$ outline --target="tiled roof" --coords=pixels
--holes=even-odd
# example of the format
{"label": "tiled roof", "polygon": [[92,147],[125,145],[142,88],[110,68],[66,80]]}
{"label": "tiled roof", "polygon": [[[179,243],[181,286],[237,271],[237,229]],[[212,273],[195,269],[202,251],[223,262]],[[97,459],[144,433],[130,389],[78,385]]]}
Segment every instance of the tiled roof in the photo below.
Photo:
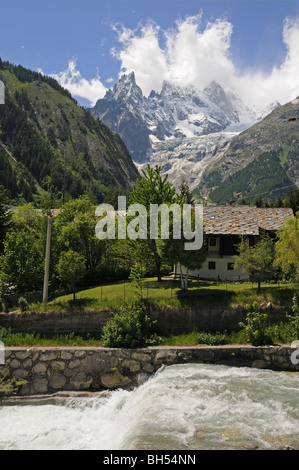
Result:
{"label": "tiled roof", "polygon": [[284,226],[286,218],[294,217],[292,209],[288,208],[257,208],[258,222],[260,227],[266,230],[272,231],[276,231],[283,226]]}
{"label": "tiled roof", "polygon": [[208,205],[203,207],[203,214],[205,233],[209,234],[218,235],[259,235],[259,227],[260,227],[266,230],[277,230],[285,224],[285,219],[293,216],[292,209],[284,208],[258,208],[254,206],[249,206],[243,205],[237,206],[225,205],[221,206],[215,205]]}

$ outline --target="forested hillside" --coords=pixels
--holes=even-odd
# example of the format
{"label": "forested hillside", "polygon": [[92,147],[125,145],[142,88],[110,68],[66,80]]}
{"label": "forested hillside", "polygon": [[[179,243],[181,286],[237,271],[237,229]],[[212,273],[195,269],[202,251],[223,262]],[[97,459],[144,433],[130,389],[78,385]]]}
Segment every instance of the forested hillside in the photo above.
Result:
{"label": "forested hillside", "polygon": [[232,198],[235,193],[240,194],[246,199],[250,200],[258,194],[262,194],[267,201],[274,201],[278,197],[285,198],[291,187],[297,187],[299,182],[299,97],[282,106],[277,108],[261,121],[234,137],[221,157],[204,172],[200,187],[197,189],[203,194],[208,194],[210,199],[214,202],[224,202]]}
{"label": "forested hillside", "polygon": [[0,183],[7,188],[9,197],[14,200],[32,201],[41,190],[51,192],[59,199],[68,195],[75,198],[87,192],[101,202],[109,190],[117,186],[126,189],[137,178],[137,171],[125,146],[119,136],[112,132],[103,124],[92,117],[89,111],[79,106],[67,90],[63,89],[54,79],[18,66],[0,60],[0,78],[5,84],[5,104],[0,106]]}

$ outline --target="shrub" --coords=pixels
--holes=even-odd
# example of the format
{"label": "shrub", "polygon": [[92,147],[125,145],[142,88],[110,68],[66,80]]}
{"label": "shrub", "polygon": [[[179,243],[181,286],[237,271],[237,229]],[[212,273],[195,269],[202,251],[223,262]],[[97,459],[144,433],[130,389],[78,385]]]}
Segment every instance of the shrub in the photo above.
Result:
{"label": "shrub", "polygon": [[26,298],[22,297],[20,297],[18,301],[19,306],[22,312],[26,311],[28,307],[28,302]]}
{"label": "shrub", "polygon": [[252,345],[256,346],[268,344],[272,344],[272,341],[268,335],[266,331],[267,327],[267,321],[268,315],[262,313],[258,311],[258,306],[257,302],[253,302],[251,305],[247,305],[246,308],[247,311],[246,324],[240,321],[239,326],[244,328],[246,335],[247,341],[249,341]]}
{"label": "shrub", "polygon": [[18,391],[20,386],[27,383],[28,382],[24,379],[14,378],[10,378],[8,373],[9,372],[4,369],[0,370],[0,397],[12,395],[16,394]]}
{"label": "shrub", "polygon": [[226,335],[222,334],[214,334],[203,332],[201,332],[197,334],[197,344],[198,344],[219,345],[228,343],[228,339]]}
{"label": "shrub", "polygon": [[140,265],[136,263],[135,265],[131,267],[131,269],[129,279],[139,299],[142,299],[143,293],[144,278],[145,272],[145,268],[144,268]]}
{"label": "shrub", "polygon": [[146,313],[144,306],[136,301],[128,306],[123,306],[113,313],[113,317],[107,321],[103,328],[102,339],[104,346],[111,347],[129,348],[142,347],[160,343],[160,338],[154,333],[154,324]]}
{"label": "shrub", "polygon": [[5,313],[9,313],[9,309],[8,305],[4,300],[2,303],[2,311]]}
{"label": "shrub", "polygon": [[295,294],[293,297],[292,309],[293,315],[286,315],[286,316],[289,321],[289,326],[294,340],[295,339],[299,339],[299,307],[297,295]]}

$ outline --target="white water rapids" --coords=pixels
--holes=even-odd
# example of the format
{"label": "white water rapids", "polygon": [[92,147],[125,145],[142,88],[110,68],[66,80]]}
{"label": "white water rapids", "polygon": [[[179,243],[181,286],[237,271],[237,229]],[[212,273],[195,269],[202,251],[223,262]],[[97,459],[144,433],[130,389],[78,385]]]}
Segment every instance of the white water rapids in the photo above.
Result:
{"label": "white water rapids", "polygon": [[247,368],[234,368],[225,366],[202,364],[185,364],[171,366],[160,369],[156,374],[133,391],[117,390],[105,396],[97,395],[91,398],[73,398],[57,405],[25,406],[3,406],[0,410],[0,449],[29,450],[63,449],[94,450],[181,450],[210,449],[277,449],[288,446],[299,450],[299,374]]}

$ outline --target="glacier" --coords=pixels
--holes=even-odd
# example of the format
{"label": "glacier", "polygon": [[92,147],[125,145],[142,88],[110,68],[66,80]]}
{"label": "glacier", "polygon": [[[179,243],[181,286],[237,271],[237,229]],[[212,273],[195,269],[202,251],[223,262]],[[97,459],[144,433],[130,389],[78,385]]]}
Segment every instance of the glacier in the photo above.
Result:
{"label": "glacier", "polygon": [[262,119],[280,104],[276,102],[272,103],[265,109],[249,106],[232,90],[223,88],[219,83],[213,81],[201,91],[190,85],[184,87],[180,85],[164,81],[160,92],[153,91],[147,96],[143,95],[141,88],[137,85],[134,72],[123,76],[91,110],[93,116],[100,119],[113,131],[120,135],[127,147],[135,164],[140,171],[148,164],[152,166],[159,165],[163,174],[167,174],[170,181],[178,188],[183,179],[187,182],[191,189],[195,189],[199,186],[204,173],[211,169],[223,155],[231,140],[241,132],[250,127]]}

